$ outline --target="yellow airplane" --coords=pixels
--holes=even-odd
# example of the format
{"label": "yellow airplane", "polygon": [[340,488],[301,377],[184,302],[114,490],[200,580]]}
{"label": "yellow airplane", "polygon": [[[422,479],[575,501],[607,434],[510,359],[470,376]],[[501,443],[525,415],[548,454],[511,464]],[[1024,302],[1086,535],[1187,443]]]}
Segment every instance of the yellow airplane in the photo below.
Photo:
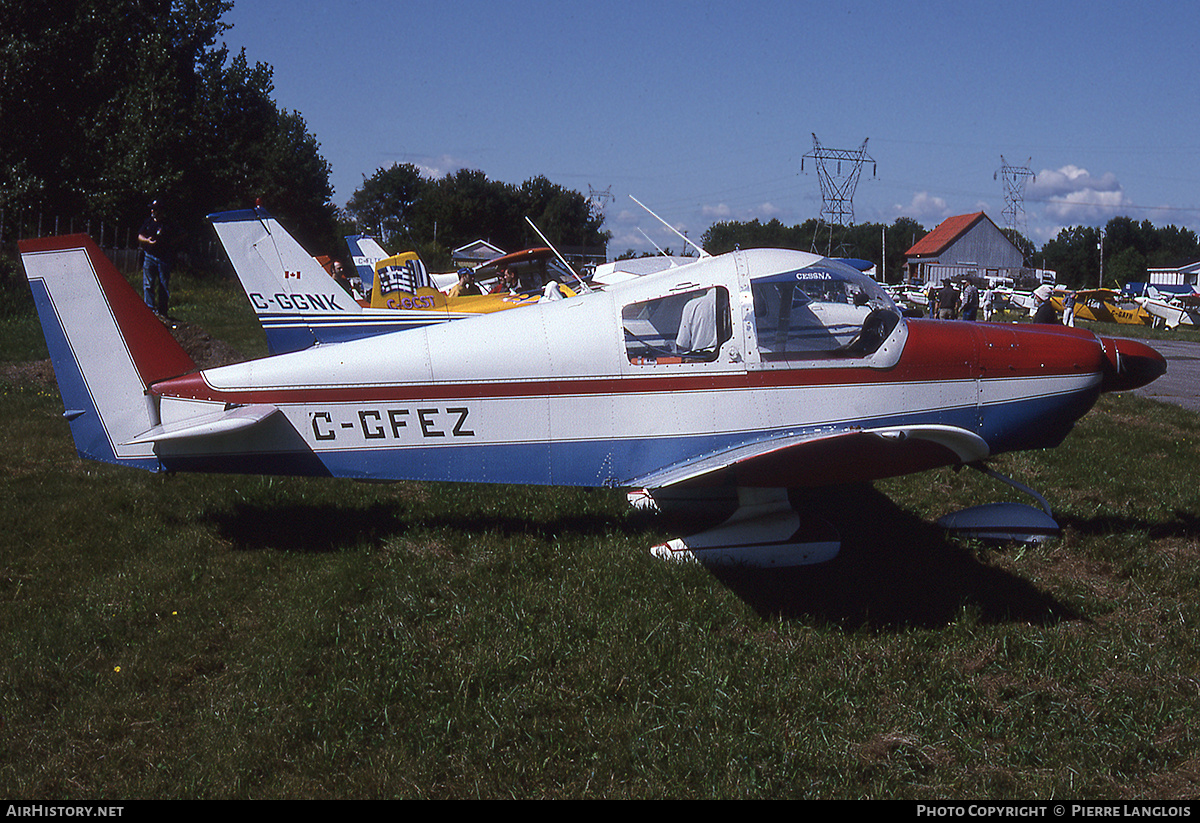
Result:
{"label": "yellow airplane", "polygon": [[[1098,322],[1148,326],[1153,324],[1153,316],[1143,307],[1131,301],[1122,300],[1120,292],[1110,289],[1093,289],[1076,291],[1074,310],[1076,319]],[[1057,289],[1052,296],[1051,301],[1057,311],[1063,313],[1065,292]]]}
{"label": "yellow airplane", "polygon": [[[534,303],[545,297],[547,284],[553,282],[560,297],[573,296],[577,293],[561,282],[558,272],[547,264],[553,253],[551,249],[529,249],[502,256],[474,269],[471,276],[475,283],[491,284],[491,289],[476,285],[473,293],[452,295],[437,289],[416,252],[406,252],[382,259],[375,264],[375,287],[372,291],[370,308],[399,310],[444,312],[450,314],[484,314]],[[504,281],[506,271],[509,279]]]}

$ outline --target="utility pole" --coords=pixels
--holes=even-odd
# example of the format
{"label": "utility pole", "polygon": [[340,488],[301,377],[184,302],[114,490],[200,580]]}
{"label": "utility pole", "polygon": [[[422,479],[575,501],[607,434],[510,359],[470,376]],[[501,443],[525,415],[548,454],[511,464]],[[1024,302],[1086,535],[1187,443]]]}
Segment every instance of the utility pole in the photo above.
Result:
{"label": "utility pole", "polygon": [[867,138],[857,150],[831,149],[822,146],[815,133],[812,133],[814,150],[801,158],[801,172],[804,172],[804,162],[807,158],[815,161],[821,188],[823,204],[820,219],[831,227],[827,255],[832,255],[832,242],[833,226],[838,225],[844,228],[852,224],[854,219],[853,198],[863,165],[867,162],[872,162],[874,176],[876,168],[875,160],[866,153]]}

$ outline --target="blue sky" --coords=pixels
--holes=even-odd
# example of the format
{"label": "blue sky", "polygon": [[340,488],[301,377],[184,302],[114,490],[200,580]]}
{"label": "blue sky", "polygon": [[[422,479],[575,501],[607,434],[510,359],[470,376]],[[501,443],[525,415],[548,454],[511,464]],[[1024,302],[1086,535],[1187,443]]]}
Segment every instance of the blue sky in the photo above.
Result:
{"label": "blue sky", "polygon": [[813,132],[825,148],[857,149],[865,140],[875,168],[865,168],[853,201],[856,222],[888,222],[906,215],[931,228],[947,216],[982,210],[1003,226],[1004,187],[994,176],[1003,159],[1037,174],[1024,190],[1027,233],[1038,247],[1065,225],[1102,225],[1117,214],[1200,230],[1200,75],[1193,61],[1200,6],[1193,2],[919,2],[600,2],[365,0],[237,0],[224,39],[230,50],[273,66],[276,103],[303,115],[332,167],[336,203],[343,205],[366,176],[395,163],[413,163],[435,177],[462,168],[479,169],[492,179],[518,184],[538,174],[580,192],[611,191],[605,227],[614,234],[609,253],[651,248],[639,228],[661,245],[681,246],[628,198],[631,194],[696,240],[716,220],[778,219],[789,226],[820,214],[822,200],[815,165],[800,158],[813,150]]}

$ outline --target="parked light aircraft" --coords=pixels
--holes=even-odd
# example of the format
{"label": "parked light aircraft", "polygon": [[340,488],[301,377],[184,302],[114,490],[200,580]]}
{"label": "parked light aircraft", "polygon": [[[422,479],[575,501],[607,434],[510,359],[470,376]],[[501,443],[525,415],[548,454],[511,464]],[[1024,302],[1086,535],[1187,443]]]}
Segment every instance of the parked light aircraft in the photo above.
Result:
{"label": "parked light aircraft", "polygon": [[319,343],[341,342],[536,303],[541,293],[530,295],[492,295],[449,298],[435,287],[416,253],[389,256],[370,237],[347,238],[360,253],[354,256],[356,269],[361,272],[370,260],[370,275],[362,281],[373,297],[367,307],[350,297],[275,219],[261,207],[215,214],[209,217],[263,328],[271,354],[297,351]]}
{"label": "parked light aircraft", "polygon": [[[1131,300],[1123,300],[1120,292],[1108,289],[1077,290],[1074,310],[1076,319],[1132,325],[1152,325],[1153,315],[1142,306]],[[1059,289],[1053,294],[1051,301],[1057,311],[1061,313],[1064,309],[1063,301],[1066,291]]]}
{"label": "parked light aircraft", "polygon": [[21,241],[20,250],[48,344],[73,437],[81,457],[156,471],[228,472],[627,488],[667,510],[713,494],[728,495],[739,507],[722,525],[656,548],[664,556],[775,566],[821,561],[837,553],[838,539],[807,530],[789,501],[788,491],[870,480],[950,465],[974,465],[1004,451],[1055,447],[1101,394],[1146,384],[1165,371],[1165,359],[1143,343],[1098,337],[1081,329],[906,320],[876,283],[842,263],[794,250],[745,250],[714,256],[571,299],[311,348],[200,371],[90,239],[78,236]]}
{"label": "parked light aircraft", "polygon": [[[547,286],[554,282],[554,299],[575,295],[574,291],[559,282],[559,277],[565,278],[565,273],[547,270],[546,258],[552,254],[551,249],[531,249],[504,256],[486,265],[493,268],[477,267],[474,272],[483,291],[471,295],[451,296],[434,285],[418,255],[414,252],[406,252],[381,260],[375,264],[375,288],[372,292],[370,306],[374,309],[413,309],[456,314],[478,314],[504,310],[537,302],[549,293]],[[499,284],[499,273],[505,270],[511,271],[517,279],[512,289],[494,289],[489,286]]]}
{"label": "parked light aircraft", "polygon": [[1171,330],[1181,325],[1200,326],[1200,295],[1190,290],[1175,292],[1162,288],[1149,287],[1144,296],[1132,298],[1155,318],[1155,323]]}

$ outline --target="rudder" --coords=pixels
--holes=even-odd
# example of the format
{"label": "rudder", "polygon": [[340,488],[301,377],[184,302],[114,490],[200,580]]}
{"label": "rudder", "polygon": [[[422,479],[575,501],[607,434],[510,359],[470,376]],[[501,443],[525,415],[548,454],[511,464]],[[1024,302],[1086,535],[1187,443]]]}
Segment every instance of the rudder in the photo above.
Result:
{"label": "rudder", "polygon": [[91,239],[86,234],[21,241],[19,247],[46,340],[77,451],[84,458],[156,470],[161,467],[150,443],[123,445],[158,423],[157,405],[146,389],[155,382],[194,370],[196,365]]}

